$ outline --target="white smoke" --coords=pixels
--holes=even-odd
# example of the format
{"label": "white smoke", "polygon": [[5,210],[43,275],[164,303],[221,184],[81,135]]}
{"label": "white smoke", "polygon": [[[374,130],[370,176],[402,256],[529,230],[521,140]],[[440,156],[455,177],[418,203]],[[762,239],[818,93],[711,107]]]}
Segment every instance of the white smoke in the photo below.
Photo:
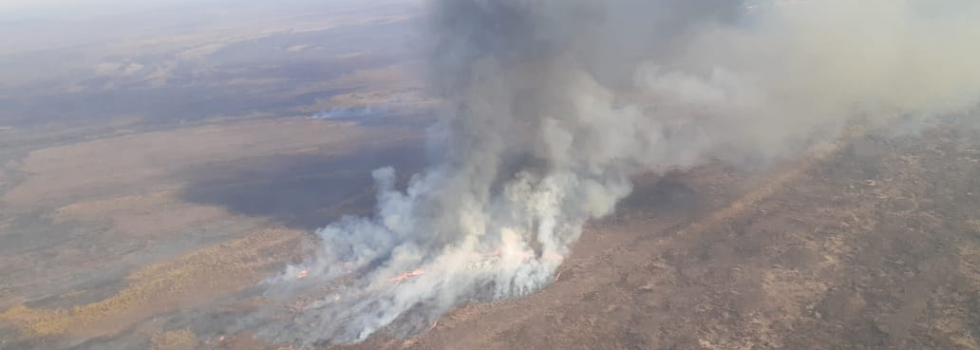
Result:
{"label": "white smoke", "polygon": [[270,340],[308,345],[358,342],[383,328],[392,336],[406,336],[426,329],[433,320],[460,303],[517,297],[545,288],[577,239],[586,221],[608,215],[631,190],[630,176],[645,171],[694,166],[714,159],[761,164],[796,154],[813,143],[837,138],[847,124],[858,120],[874,126],[887,125],[897,118],[917,118],[973,110],[980,101],[980,3],[970,0],[822,0],[782,2],[715,0],[432,0],[432,86],[447,102],[446,116],[432,131],[432,143],[439,152],[439,160],[427,170],[412,177],[405,192],[397,190],[394,169],[377,169],[378,207],[374,217],[347,217],[316,232],[321,241],[315,254],[266,283],[270,294],[282,300],[299,300],[290,311],[263,325],[257,335]]}
{"label": "white smoke", "polygon": [[310,116],[311,119],[355,119],[380,115],[390,112],[389,108],[386,106],[372,106],[368,105],[368,106],[336,107],[321,111]]}

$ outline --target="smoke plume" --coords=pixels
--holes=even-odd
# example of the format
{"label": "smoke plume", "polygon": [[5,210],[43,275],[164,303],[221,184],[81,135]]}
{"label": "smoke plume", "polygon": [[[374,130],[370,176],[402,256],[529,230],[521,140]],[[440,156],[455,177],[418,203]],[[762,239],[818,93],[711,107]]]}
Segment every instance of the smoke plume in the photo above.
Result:
{"label": "smoke plume", "polygon": [[373,217],[347,217],[317,231],[320,242],[315,254],[266,282],[269,296],[293,303],[258,330],[260,338],[309,345],[359,342],[381,329],[390,336],[406,336],[424,331],[441,315],[460,304],[523,296],[546,287],[580,235],[584,222],[613,213],[617,202],[631,192],[631,174],[689,167],[715,160],[760,165],[794,155],[814,144],[837,138],[852,123],[875,127],[974,110],[980,100],[980,4],[973,0],[822,0],[798,1],[666,0],[432,0],[427,3],[432,89],[446,102],[442,120],[430,132],[436,160],[426,171],[412,176],[406,190],[398,190],[393,168],[375,170],[378,205]]}

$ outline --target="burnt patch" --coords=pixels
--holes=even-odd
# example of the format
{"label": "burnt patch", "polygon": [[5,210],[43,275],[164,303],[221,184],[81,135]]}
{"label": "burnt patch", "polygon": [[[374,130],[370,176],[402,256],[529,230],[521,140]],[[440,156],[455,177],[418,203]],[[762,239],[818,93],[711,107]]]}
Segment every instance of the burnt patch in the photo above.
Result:
{"label": "burnt patch", "polygon": [[421,142],[410,141],[403,143],[362,150],[352,154],[340,156],[316,155],[278,155],[210,164],[190,170],[185,175],[190,178],[190,185],[182,192],[182,198],[190,202],[222,206],[232,212],[250,216],[266,217],[290,227],[311,230],[322,226],[344,215],[359,214],[369,214],[375,204],[373,183],[371,172],[378,168],[389,166],[397,168],[402,183],[406,182],[411,174],[418,172],[425,163],[425,152]]}

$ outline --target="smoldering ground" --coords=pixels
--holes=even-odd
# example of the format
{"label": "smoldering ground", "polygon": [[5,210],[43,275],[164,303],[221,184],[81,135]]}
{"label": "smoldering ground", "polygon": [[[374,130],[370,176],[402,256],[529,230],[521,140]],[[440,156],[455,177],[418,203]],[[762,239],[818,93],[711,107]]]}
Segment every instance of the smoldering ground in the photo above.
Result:
{"label": "smoldering ground", "polygon": [[347,217],[317,231],[318,248],[303,262],[264,282],[271,305],[249,321],[261,339],[306,345],[360,342],[383,328],[392,336],[407,336],[424,330],[444,312],[462,303],[517,297],[538,291],[553,281],[555,270],[570,252],[586,221],[610,214],[631,189],[631,174],[689,167],[709,161],[762,165],[797,155],[804,150],[839,137],[847,126],[876,128],[975,109],[980,98],[980,46],[980,4],[968,0],[754,1],[702,0],[432,0],[428,5],[431,88],[446,102],[442,120],[429,133],[436,161],[426,170],[413,176],[405,191],[396,189],[394,168],[377,169],[378,209],[373,217]]}

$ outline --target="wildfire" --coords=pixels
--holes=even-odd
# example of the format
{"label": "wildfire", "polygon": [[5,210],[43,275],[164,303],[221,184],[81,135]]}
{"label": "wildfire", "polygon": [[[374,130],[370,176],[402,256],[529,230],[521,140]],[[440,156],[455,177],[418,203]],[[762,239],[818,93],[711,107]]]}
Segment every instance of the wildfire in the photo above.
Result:
{"label": "wildfire", "polygon": [[543,256],[542,259],[548,261],[556,261],[560,262],[564,260],[564,258],[562,255],[555,253],[548,253]]}
{"label": "wildfire", "polygon": [[[542,260],[547,261],[559,261],[559,262],[564,260],[564,256],[556,253],[545,253],[541,258]],[[500,247],[491,252],[483,254],[483,257],[488,259],[493,258],[498,258],[503,256],[503,251]],[[514,254],[523,259],[534,259],[535,255],[533,252],[527,251],[521,251]]]}
{"label": "wildfire", "polygon": [[[395,283],[399,283],[414,277],[425,274],[425,270],[421,269],[417,269],[403,273],[388,279],[388,282]],[[559,263],[564,260],[564,256],[556,253],[545,253],[540,259],[544,261],[551,261]],[[483,259],[491,260],[502,257],[504,253],[502,249],[498,248],[491,252],[482,254]],[[516,255],[524,259],[534,259],[534,253],[527,251],[516,252]]]}
{"label": "wildfire", "polygon": [[404,281],[410,278],[424,274],[426,272],[422,269],[417,269],[412,271],[404,273],[403,273],[395,277],[389,279],[390,282],[397,283]]}
{"label": "wildfire", "polygon": [[305,269],[304,269],[297,274],[296,278],[298,279],[302,279],[308,276],[309,275],[309,271]]}

